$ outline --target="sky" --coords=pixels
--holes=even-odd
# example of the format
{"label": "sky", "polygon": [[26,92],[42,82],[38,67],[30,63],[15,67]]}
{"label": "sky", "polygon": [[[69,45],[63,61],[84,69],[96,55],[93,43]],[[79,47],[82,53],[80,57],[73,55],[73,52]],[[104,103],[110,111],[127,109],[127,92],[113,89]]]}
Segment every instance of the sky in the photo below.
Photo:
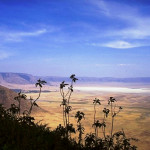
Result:
{"label": "sky", "polygon": [[0,72],[10,72],[27,73],[35,75],[48,76],[69,76],[74,72],[76,76],[97,77],[150,77],[150,0],[0,0]]}

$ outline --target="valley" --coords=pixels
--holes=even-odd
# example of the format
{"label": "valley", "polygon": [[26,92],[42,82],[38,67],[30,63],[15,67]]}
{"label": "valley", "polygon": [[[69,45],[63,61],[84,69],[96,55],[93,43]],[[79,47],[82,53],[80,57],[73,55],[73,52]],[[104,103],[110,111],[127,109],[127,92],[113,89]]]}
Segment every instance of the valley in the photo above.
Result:
{"label": "valley", "polygon": [[[73,94],[72,93],[70,104],[72,107],[70,122],[74,124],[75,128],[77,124],[75,118],[74,119],[75,114],[78,110],[84,112],[85,114],[85,120],[82,121],[84,125],[85,129],[85,133],[84,135],[87,133],[94,132],[94,129],[92,128],[93,118],[93,114],[94,110],[93,105],[93,100],[98,97],[101,101],[102,105],[98,106],[97,107],[97,116],[96,118],[101,120],[102,122],[103,116],[103,115],[102,111],[104,107],[108,107],[107,103],[110,96],[115,97],[117,101],[117,105],[123,107],[123,109],[118,115],[115,120],[115,131],[124,130],[128,137],[138,138],[139,140],[136,144],[139,148],[141,150],[149,149],[147,148],[150,146],[149,142],[150,138],[150,128],[149,124],[150,120],[150,93],[147,92],[143,93],[121,92],[116,92],[118,91],[113,92],[103,91],[102,93],[99,89],[99,91],[88,91],[80,90],[75,88]],[[36,119],[37,123],[39,121],[42,123],[46,123],[52,129],[56,128],[59,124],[63,124],[62,119],[62,107],[60,107],[60,105],[62,101],[62,99],[59,92],[59,85],[50,87],[49,86],[49,90],[52,90],[52,92],[46,93],[42,93],[39,102],[38,100],[38,105],[39,105],[42,111],[34,113],[33,114],[33,115]],[[107,130],[108,135],[110,132],[110,117],[108,117],[107,122],[108,127]],[[26,94],[29,96],[37,97],[37,93],[29,93],[31,94]],[[99,135],[102,136],[102,132],[100,128],[99,133]]]}
{"label": "valley", "polygon": [[[149,149],[150,143],[149,145],[150,137],[150,128],[149,124],[150,120],[150,86],[149,82],[145,82],[144,83],[145,79],[140,82],[139,81],[133,82],[119,82],[119,80],[116,82],[113,81],[109,82],[108,80],[103,82],[98,82],[91,78],[91,81],[84,81],[83,83],[83,78],[78,78],[81,79],[74,84],[74,91],[71,96],[70,105],[72,106],[72,110],[70,114],[70,123],[73,123],[74,127],[77,128],[77,123],[74,117],[77,111],[81,111],[85,113],[85,118],[82,122],[85,128],[85,132],[84,137],[88,133],[94,132],[94,129],[92,128],[94,111],[93,102],[94,99],[97,98],[101,100],[101,105],[96,106],[97,114],[96,119],[102,121],[103,119],[103,108],[110,108],[108,105],[108,101],[109,97],[114,97],[117,101],[117,107],[122,106],[123,110],[116,116],[114,124],[114,132],[119,131],[123,129],[125,132],[127,137],[139,138],[139,141],[135,143],[138,146],[139,150],[144,150]],[[61,106],[62,98],[59,91],[60,82],[66,79],[66,83],[70,83],[69,82],[68,78],[61,78],[57,79],[55,78],[42,87],[42,92],[40,98],[37,103],[40,107],[38,109],[34,109],[31,115],[35,117],[35,121],[40,123],[45,124],[52,130],[56,128],[59,124],[63,125],[63,121],[62,108]],[[6,79],[3,83],[1,79],[1,85],[13,90],[14,91],[21,91],[26,94],[29,99],[30,96],[37,99],[39,88],[36,88],[34,84],[26,81],[24,84],[18,80],[16,83],[8,82]],[[107,134],[110,134],[111,119],[109,116],[106,121],[107,126],[106,131]],[[102,138],[102,131],[103,130],[99,129],[99,134]],[[72,134],[72,137],[77,138],[76,136]],[[13,75],[12,81],[15,81]]]}

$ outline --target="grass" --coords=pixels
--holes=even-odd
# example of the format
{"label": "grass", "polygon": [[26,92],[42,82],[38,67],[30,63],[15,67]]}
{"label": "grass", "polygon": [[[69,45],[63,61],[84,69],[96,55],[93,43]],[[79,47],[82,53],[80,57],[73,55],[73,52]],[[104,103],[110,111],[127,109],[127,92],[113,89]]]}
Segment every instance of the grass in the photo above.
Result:
{"label": "grass", "polygon": [[[126,94],[109,93],[89,92],[91,93],[80,91],[75,91],[72,96],[72,105],[73,109],[71,113],[71,117],[70,119],[73,124],[77,124],[74,118],[74,115],[77,110],[83,111],[85,114],[85,120],[83,123],[86,132],[91,132],[91,131],[95,132],[91,128],[91,122],[93,122],[93,108],[92,101],[95,97],[95,95],[99,98],[104,100],[103,103],[108,100],[109,96],[113,95],[118,101],[120,105],[124,107],[123,111],[119,114],[115,121],[115,127],[118,131],[122,128],[124,129],[128,136],[137,137],[141,140],[136,144],[139,148],[139,150],[145,150],[149,149],[150,143],[149,145],[150,137],[149,133],[150,129],[149,123],[150,121],[149,117],[150,111],[150,104],[148,100],[150,97],[149,95]],[[39,106],[48,111],[47,113],[42,112],[35,114],[33,114],[37,120],[39,120],[43,119],[43,122],[46,123],[53,129],[60,123],[62,123],[62,112],[60,107],[61,99],[59,92],[52,92],[50,93],[42,93],[41,98],[43,101],[38,102]],[[98,118],[102,118],[102,114],[98,114]],[[99,111],[101,111],[103,107],[99,107]],[[37,95],[34,93],[32,94],[28,94],[34,96]],[[51,103],[47,102],[52,99]],[[45,103],[44,100],[48,100]]]}

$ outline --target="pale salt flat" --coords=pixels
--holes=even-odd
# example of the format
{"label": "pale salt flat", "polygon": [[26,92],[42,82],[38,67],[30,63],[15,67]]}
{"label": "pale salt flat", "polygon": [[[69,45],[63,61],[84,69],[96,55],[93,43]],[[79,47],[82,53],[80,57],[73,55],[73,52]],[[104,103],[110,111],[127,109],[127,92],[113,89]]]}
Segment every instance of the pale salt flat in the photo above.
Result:
{"label": "pale salt flat", "polygon": [[74,87],[75,90],[86,91],[95,91],[108,92],[112,92],[127,93],[150,93],[150,88],[133,88],[119,87]]}

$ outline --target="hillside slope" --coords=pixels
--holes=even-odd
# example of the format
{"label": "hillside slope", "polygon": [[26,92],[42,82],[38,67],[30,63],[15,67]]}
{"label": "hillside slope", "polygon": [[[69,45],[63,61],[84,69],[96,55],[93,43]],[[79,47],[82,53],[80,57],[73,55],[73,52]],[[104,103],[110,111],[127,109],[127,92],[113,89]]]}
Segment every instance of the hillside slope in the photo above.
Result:
{"label": "hillside slope", "polygon": [[[4,107],[9,108],[10,108],[11,104],[15,104],[18,105],[17,101],[13,100],[15,99],[13,98],[17,96],[17,93],[7,88],[0,85],[0,104],[3,104]],[[30,106],[29,102],[26,100],[22,100],[21,103],[21,110],[23,111],[29,108]]]}

